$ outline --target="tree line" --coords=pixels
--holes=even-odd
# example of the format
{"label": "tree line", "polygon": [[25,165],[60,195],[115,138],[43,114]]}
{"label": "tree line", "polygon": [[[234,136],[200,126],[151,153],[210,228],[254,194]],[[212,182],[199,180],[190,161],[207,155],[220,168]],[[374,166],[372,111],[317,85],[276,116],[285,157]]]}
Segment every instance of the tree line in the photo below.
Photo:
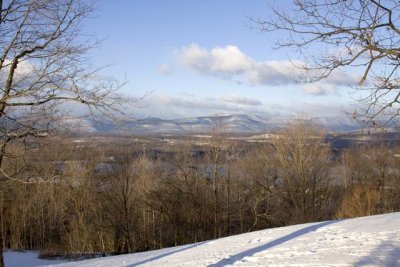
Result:
{"label": "tree line", "polygon": [[[244,143],[228,138],[219,131],[214,131],[206,144],[199,145],[189,140],[178,146],[166,146],[162,150],[171,152],[168,157],[152,157],[138,144],[124,145],[116,143],[88,143],[78,145],[69,139],[52,141],[59,144],[43,145],[41,141],[34,139],[26,144],[15,144],[9,147],[18,157],[3,163],[6,173],[13,173],[18,179],[5,179],[0,185],[0,209],[3,220],[1,227],[5,247],[11,249],[38,249],[44,257],[131,253],[197,242],[267,228],[294,224],[391,212],[400,210],[400,189],[398,148],[384,143],[372,146],[353,147],[334,154],[325,139],[326,134],[323,129],[308,122],[298,120],[271,135],[264,143]],[[142,149],[144,153],[133,152]]]}

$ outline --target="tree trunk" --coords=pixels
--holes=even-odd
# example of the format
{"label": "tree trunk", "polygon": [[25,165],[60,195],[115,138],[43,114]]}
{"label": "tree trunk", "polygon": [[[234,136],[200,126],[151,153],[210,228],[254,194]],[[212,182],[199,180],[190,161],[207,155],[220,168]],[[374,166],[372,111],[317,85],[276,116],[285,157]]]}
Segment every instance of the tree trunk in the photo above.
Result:
{"label": "tree trunk", "polygon": [[[3,194],[1,195],[0,204],[1,204],[0,207],[1,207],[0,212],[0,267],[4,267],[5,266],[4,261],[4,256],[3,254],[4,248],[3,225],[3,202],[4,204]],[[3,157],[5,153],[5,147],[4,142],[0,150],[0,169],[2,166]],[[2,1],[0,0],[0,8],[1,6]]]}
{"label": "tree trunk", "polygon": [[3,243],[3,231],[2,227],[3,223],[2,218],[2,214],[0,214],[0,267],[4,267],[5,266],[4,263],[4,259],[3,252],[4,248]]}

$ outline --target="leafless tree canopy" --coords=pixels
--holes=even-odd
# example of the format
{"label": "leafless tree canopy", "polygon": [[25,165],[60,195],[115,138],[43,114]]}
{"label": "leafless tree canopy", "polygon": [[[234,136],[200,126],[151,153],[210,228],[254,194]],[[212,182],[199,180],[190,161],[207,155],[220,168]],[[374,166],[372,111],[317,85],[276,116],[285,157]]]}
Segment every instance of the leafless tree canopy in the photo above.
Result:
{"label": "leafless tree canopy", "polygon": [[282,31],[288,34],[276,43],[277,48],[287,47],[296,49],[305,59],[305,69],[309,71],[310,76],[307,82],[314,82],[326,78],[336,70],[343,69],[348,71],[361,70],[360,81],[360,90],[366,90],[360,94],[363,108],[357,114],[371,121],[380,118],[390,123],[398,123],[400,110],[400,79],[399,75],[400,45],[400,1],[389,0],[293,0],[293,10],[284,10],[273,7],[274,17],[267,19],[252,18],[253,22],[264,32]]}
{"label": "leafless tree canopy", "polygon": [[[102,79],[97,73],[99,69],[93,69],[89,62],[88,50],[97,45],[97,41],[91,36],[84,35],[82,31],[82,23],[92,11],[93,5],[92,1],[78,0],[0,0],[0,162],[1,180],[8,180],[19,179],[16,173],[5,173],[3,163],[5,158],[12,158],[16,156],[8,147],[14,142],[23,140],[29,137],[41,137],[61,128],[66,128],[66,122],[70,119],[68,110],[75,108],[75,103],[84,105],[91,115],[112,116],[120,110],[123,98],[115,92],[120,87],[113,79]],[[2,240],[0,235],[0,267],[3,263],[1,250]]]}
{"label": "leafless tree canopy", "polygon": [[0,4],[1,9],[0,18],[0,104],[1,132],[3,145],[9,140],[30,135],[37,136],[42,132],[60,126],[60,119],[66,120],[65,102],[69,101],[86,104],[93,113],[99,112],[108,115],[116,110],[116,105],[123,99],[114,93],[118,86],[114,81],[102,81],[97,74],[97,70],[90,67],[87,51],[96,44],[92,37],[84,37],[81,30],[81,23],[93,9],[91,1],[69,0],[37,0],[33,1],[17,0],[2,0]]}

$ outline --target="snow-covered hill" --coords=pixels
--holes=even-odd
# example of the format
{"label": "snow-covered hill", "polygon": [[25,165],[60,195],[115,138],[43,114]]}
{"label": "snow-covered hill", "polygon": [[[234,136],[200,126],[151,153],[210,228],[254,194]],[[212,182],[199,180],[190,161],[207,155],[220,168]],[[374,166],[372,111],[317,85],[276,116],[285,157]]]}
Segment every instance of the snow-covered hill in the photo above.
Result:
{"label": "snow-covered hill", "polygon": [[241,266],[400,266],[400,213],[387,214],[344,220],[338,220],[298,225],[259,231],[188,245],[140,253],[102,258],[72,263],[62,264],[56,266],[65,267],[80,266],[84,267],[95,266],[211,266],[224,266],[228,265]]}

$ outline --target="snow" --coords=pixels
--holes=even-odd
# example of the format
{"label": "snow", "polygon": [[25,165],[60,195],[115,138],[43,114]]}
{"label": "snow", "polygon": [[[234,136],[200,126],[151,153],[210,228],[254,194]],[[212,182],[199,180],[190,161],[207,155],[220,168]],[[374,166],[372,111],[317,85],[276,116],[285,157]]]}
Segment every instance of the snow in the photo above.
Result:
{"label": "snow", "polygon": [[264,230],[188,245],[140,253],[109,257],[77,262],[64,263],[56,266],[62,267],[83,266],[83,267],[122,266],[222,266],[228,265],[241,266],[400,266],[400,213],[386,214],[352,219],[330,221],[298,225]]}
{"label": "snow", "polygon": [[38,256],[38,252],[34,251],[5,251],[4,254],[5,266],[8,267],[27,267],[40,266],[60,263],[67,261],[59,260],[55,260],[39,259]]}

